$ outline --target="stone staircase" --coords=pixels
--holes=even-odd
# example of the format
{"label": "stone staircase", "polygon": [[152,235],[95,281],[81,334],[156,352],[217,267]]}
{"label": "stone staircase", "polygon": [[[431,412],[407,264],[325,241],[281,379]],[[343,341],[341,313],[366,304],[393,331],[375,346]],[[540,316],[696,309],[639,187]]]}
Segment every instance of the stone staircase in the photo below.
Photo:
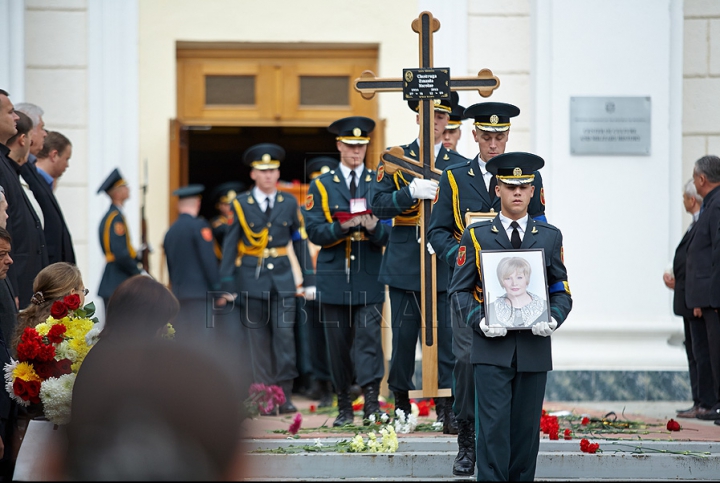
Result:
{"label": "stone staircase", "polygon": [[[254,452],[314,443],[313,439],[264,439],[246,440],[248,451],[247,480],[367,480],[372,479],[390,481],[451,479],[449,480],[470,480],[474,478],[455,478],[450,471],[457,451],[456,439],[448,437],[430,437],[426,438],[401,438],[397,453],[358,453],[305,452],[292,454]],[[716,480],[720,478],[720,442],[633,441],[613,441],[599,440],[603,453],[587,454],[580,452],[578,440],[562,441],[541,440],[536,476],[537,480]],[[711,453],[705,457],[683,455],[672,452]],[[340,440],[339,438],[322,438],[323,444],[331,444]],[[640,454],[633,446],[641,446],[645,452]]]}

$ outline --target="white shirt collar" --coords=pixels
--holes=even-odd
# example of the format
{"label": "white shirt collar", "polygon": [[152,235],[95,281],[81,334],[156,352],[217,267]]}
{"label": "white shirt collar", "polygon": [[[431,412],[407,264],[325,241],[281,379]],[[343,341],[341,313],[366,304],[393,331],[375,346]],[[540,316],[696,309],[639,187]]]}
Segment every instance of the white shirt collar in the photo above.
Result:
{"label": "white shirt collar", "polygon": [[350,181],[350,171],[354,171],[356,175],[358,185],[359,187],[359,181],[361,178],[362,173],[364,168],[364,164],[360,164],[357,168],[352,169],[341,163],[339,165],[340,171],[345,181],[346,185],[349,189]]}
{"label": "white shirt collar", "polygon": [[698,219],[700,214],[700,213],[699,209],[698,211],[692,214],[693,220],[693,222],[697,222]]}
{"label": "white shirt collar", "polygon": [[[437,158],[441,149],[442,145],[442,139],[438,140],[435,141],[437,141],[435,145],[434,146],[434,152],[435,158]],[[419,145],[420,145],[420,141],[418,137],[415,142]]]}
{"label": "white shirt collar", "polygon": [[265,202],[266,198],[270,197],[271,201],[271,207],[274,207],[275,198],[277,194],[277,190],[270,194],[269,195],[263,192],[257,187],[253,187],[252,194],[256,201],[260,203],[264,209],[263,203]]}
{"label": "white shirt collar", "polygon": [[498,216],[504,228],[508,234],[508,239],[513,230],[510,226],[513,221],[517,221],[519,226],[518,230],[522,241],[525,232],[526,231],[527,225],[529,219],[529,215],[527,214],[522,218],[518,220],[512,220],[505,216],[500,212]]}

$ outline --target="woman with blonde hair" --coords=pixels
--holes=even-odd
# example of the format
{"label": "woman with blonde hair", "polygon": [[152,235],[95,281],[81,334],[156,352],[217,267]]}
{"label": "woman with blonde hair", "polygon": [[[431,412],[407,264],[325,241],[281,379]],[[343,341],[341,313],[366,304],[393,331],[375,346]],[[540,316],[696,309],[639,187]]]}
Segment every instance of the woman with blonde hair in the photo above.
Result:
{"label": "woman with blonde hair", "polygon": [[61,300],[66,296],[75,294],[79,295],[81,308],[85,303],[85,296],[88,292],[84,285],[80,271],[75,265],[64,262],[57,262],[42,269],[34,279],[33,288],[33,294],[30,305],[20,312],[18,316],[18,321],[10,347],[11,352],[15,355],[16,349],[25,328],[33,327],[45,321],[49,317],[53,302]]}

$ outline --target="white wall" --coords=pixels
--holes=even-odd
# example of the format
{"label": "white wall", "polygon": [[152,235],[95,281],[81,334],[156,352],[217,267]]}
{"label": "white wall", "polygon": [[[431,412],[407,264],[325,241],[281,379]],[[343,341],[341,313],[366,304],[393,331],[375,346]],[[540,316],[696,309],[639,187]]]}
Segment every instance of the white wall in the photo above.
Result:
{"label": "white wall", "polygon": [[[672,256],[680,231],[682,177],[681,173],[682,51],[682,1],[668,0],[603,1],[545,0],[533,4],[534,41],[533,88],[534,111],[533,132],[535,151],[548,161],[542,175],[545,181],[548,219],[563,230],[566,262],[575,306],[565,326],[555,335],[554,356],[556,369],[687,369],[684,350],[666,345],[669,335],[681,329],[680,321],[671,315],[671,295],[660,279]],[[651,156],[570,156],[569,109],[571,96],[648,96],[652,98]]]}

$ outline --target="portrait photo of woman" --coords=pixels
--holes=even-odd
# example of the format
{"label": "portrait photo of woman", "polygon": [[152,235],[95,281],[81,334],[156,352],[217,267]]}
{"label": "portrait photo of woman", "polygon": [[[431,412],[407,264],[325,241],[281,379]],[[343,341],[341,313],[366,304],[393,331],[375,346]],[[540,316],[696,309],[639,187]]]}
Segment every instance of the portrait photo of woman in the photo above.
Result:
{"label": "portrait photo of woman", "polygon": [[486,303],[486,313],[488,325],[505,327],[509,329],[528,329],[536,323],[548,320],[547,286],[545,280],[542,253],[529,251],[520,253],[485,253],[482,262],[483,266]]}

